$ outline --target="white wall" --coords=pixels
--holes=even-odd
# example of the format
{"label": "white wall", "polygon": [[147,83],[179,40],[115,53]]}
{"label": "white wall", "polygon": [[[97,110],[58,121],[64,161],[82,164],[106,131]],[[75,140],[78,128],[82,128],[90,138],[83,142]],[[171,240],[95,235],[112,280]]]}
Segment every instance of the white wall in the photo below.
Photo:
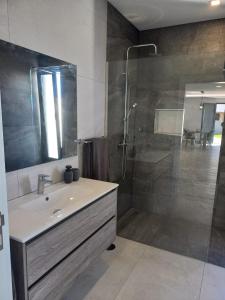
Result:
{"label": "white wall", "polygon": [[[78,73],[78,137],[83,138],[95,137],[104,135],[105,103],[105,78],[106,56],[107,14],[107,5],[106,0],[7,0],[0,0],[0,38],[30,49],[64,60],[77,65]],[[21,171],[26,178],[26,182],[30,180],[30,176],[35,172],[35,177],[39,170],[43,170],[43,165],[40,167],[28,168],[18,172],[13,172],[7,175],[8,186],[13,186],[13,182],[18,184],[17,190],[21,192],[24,188],[20,181]],[[27,183],[26,191],[33,191],[29,186],[34,186],[33,182]],[[57,164],[50,163],[48,169],[51,174],[51,164],[55,168]],[[17,195],[17,191],[9,191],[13,196]]]}
{"label": "white wall", "polygon": [[11,272],[10,252],[9,239],[9,234],[8,217],[8,213],[6,193],[6,188],[5,171],[4,162],[3,139],[2,128],[1,107],[0,103],[0,192],[1,190],[0,197],[0,211],[4,214],[5,220],[5,226],[2,227],[3,233],[3,248],[0,252],[0,267],[1,271],[0,280],[0,299],[5,299],[10,300],[12,299],[12,295]]}
{"label": "white wall", "polygon": [[188,129],[193,131],[202,129],[201,128],[201,122],[202,114],[202,110],[200,110],[200,106],[201,102],[206,103],[225,103],[225,99],[217,98],[205,98],[202,102],[202,98],[201,97],[197,98],[193,98],[187,97],[189,98],[185,98],[184,105],[185,114],[184,121],[184,129]]}
{"label": "white wall", "polygon": [[190,99],[192,98],[186,98],[184,104],[185,115],[184,116],[184,129],[187,129],[192,131],[201,130],[201,125],[202,111],[200,108],[201,99],[199,98]]}

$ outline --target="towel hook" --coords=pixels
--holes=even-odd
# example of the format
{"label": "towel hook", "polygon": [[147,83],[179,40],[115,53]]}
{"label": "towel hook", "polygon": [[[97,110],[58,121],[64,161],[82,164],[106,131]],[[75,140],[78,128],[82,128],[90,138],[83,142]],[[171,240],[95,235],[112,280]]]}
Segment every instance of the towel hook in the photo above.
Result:
{"label": "towel hook", "polygon": [[92,143],[92,141],[90,140],[81,139],[77,139],[73,141],[75,142],[73,143],[80,144],[85,144]]}

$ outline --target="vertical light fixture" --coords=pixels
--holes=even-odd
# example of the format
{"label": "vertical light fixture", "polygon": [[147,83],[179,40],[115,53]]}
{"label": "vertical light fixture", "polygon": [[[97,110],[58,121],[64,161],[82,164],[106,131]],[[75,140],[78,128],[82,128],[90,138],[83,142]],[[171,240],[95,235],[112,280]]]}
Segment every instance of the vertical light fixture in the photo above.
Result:
{"label": "vertical light fixture", "polygon": [[54,99],[53,82],[52,75],[51,73],[49,74],[45,74],[41,75],[41,80],[43,93],[42,95],[43,99],[44,115],[46,130],[47,145],[48,153],[48,157],[51,158],[55,159],[59,159],[58,147],[57,138],[57,131],[55,115],[55,106]]}
{"label": "vertical light fixture", "polygon": [[204,91],[201,91],[202,97],[201,96],[200,110],[204,109],[203,108],[203,105],[204,101],[203,103],[204,99]]}
{"label": "vertical light fixture", "polygon": [[60,133],[60,144],[62,149],[63,144],[62,131],[63,133],[62,122],[63,124],[62,117],[62,100],[61,83],[61,75],[59,71],[57,71],[56,74],[57,91],[58,108],[59,127]]}

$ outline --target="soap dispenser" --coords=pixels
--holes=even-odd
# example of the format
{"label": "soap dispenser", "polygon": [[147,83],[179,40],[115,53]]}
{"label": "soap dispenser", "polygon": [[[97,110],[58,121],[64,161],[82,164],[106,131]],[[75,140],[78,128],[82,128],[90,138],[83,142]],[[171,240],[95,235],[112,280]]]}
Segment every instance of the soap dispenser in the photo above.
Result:
{"label": "soap dispenser", "polygon": [[66,169],[64,173],[64,181],[67,185],[68,184],[73,182],[73,175],[72,166],[70,165],[68,165],[67,164]]}

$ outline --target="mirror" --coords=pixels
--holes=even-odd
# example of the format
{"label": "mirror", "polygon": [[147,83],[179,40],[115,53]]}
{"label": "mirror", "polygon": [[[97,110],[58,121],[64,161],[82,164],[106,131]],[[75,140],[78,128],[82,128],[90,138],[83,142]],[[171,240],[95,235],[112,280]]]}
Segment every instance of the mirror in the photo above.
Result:
{"label": "mirror", "polygon": [[77,151],[74,141],[77,137],[77,83],[76,66],[69,64],[65,62],[30,50],[0,40],[0,73],[1,95],[2,113],[6,171],[8,172],[76,155]]}

